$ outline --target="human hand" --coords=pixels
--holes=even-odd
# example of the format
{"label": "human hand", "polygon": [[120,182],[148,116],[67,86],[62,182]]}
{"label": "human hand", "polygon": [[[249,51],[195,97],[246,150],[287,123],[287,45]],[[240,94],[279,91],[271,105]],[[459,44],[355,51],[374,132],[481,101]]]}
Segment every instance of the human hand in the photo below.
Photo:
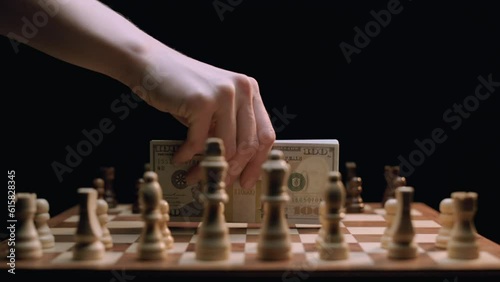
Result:
{"label": "human hand", "polygon": [[[204,150],[205,142],[208,137],[219,137],[224,141],[225,155],[229,165],[225,184],[230,185],[238,178],[242,187],[249,188],[255,184],[261,172],[261,167],[274,143],[276,136],[267,112],[260,95],[259,86],[255,79],[242,74],[215,67],[186,56],[156,42],[143,59],[142,65],[145,72],[140,75],[140,82],[135,78],[135,84],[131,85],[132,90],[150,105],[161,111],[172,114],[176,119],[188,127],[186,140],[176,153],[174,157],[174,162],[181,163],[188,161],[196,154]],[[202,176],[200,167],[196,166],[189,173],[186,179],[188,183],[194,183],[200,180]]]}
{"label": "human hand", "polygon": [[[147,34],[125,18],[97,0],[73,0],[63,4],[52,1],[51,8],[57,8],[57,15],[52,16],[49,24],[38,30],[36,36],[30,37],[25,43],[37,49],[69,63],[104,74],[129,86],[132,91],[158,110],[169,113],[189,128],[185,142],[176,154],[174,160],[179,163],[189,161],[194,155],[203,151],[206,139],[210,137],[220,137],[225,145],[226,159],[229,164],[227,183],[229,185],[239,178],[243,187],[252,187],[258,177],[263,163],[275,140],[275,133],[263,103],[256,80],[248,76],[215,67],[186,56],[170,48]],[[40,1],[0,1],[0,35],[23,34],[24,25],[20,18],[41,12]],[[201,172],[198,166],[188,176],[188,181],[195,182],[201,178]]]}

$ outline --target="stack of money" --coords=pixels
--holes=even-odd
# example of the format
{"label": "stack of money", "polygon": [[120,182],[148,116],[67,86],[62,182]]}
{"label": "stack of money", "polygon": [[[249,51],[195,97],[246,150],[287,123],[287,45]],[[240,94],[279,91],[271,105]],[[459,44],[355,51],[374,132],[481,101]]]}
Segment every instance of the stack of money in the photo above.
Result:
{"label": "stack of money", "polygon": [[[319,212],[319,205],[322,199],[324,189],[329,171],[338,171],[339,157],[339,144],[337,139],[308,139],[304,140],[276,140],[273,149],[281,150],[284,154],[286,160],[290,166],[290,171],[286,181],[287,191],[291,199],[286,205],[286,215],[289,223],[318,224]],[[151,140],[150,145],[150,162],[152,170],[156,172],[163,190],[163,195],[170,205],[171,221],[197,222],[201,221],[203,210],[203,203],[200,197],[203,193],[202,184],[187,185],[185,177],[190,167],[198,164],[202,159],[203,155],[197,155],[189,162],[182,164],[173,164],[173,156],[183,142],[180,140]],[[225,187],[230,200],[225,205],[226,222],[260,223],[263,217],[263,213],[261,201],[262,185],[260,179],[253,188],[243,189],[236,180],[234,184]]]}

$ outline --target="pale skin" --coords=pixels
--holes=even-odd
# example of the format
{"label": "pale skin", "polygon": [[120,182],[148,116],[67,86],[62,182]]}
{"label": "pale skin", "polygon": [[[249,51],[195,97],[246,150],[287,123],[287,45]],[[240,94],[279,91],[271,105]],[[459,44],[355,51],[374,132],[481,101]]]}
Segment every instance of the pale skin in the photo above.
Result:
{"label": "pale skin", "polygon": [[[185,141],[173,159],[179,163],[189,161],[194,155],[203,151],[206,138],[211,137],[220,137],[224,143],[227,160],[229,164],[227,184],[231,184],[238,178],[244,188],[252,187],[259,177],[262,164],[265,160],[276,138],[275,133],[259,91],[259,85],[255,79],[246,75],[219,68],[189,57],[171,48],[147,34],[128,20],[97,0],[41,1],[47,4],[43,7],[39,5],[39,0],[0,0],[0,33],[66,62],[103,74],[124,84],[151,106],[174,117],[188,128]],[[33,20],[36,13],[40,16],[37,31],[27,36],[22,19]],[[192,170],[188,176],[188,182],[193,183],[201,179],[201,172],[199,167]],[[43,22],[43,12],[47,17],[47,21]]]}

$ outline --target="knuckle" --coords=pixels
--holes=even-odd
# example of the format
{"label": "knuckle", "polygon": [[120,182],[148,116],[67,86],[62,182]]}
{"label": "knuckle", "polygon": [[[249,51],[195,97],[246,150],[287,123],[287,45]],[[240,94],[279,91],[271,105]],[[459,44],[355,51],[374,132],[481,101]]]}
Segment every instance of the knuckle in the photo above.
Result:
{"label": "knuckle", "polygon": [[259,141],[255,138],[249,138],[248,140],[241,142],[238,146],[238,154],[246,161],[250,160],[256,153],[258,151],[259,145]]}
{"label": "knuckle", "polygon": [[243,75],[236,75],[234,79],[237,90],[238,88],[238,93],[239,97],[249,101],[253,99],[255,86],[253,82],[252,83],[252,79],[247,76]]}
{"label": "knuckle", "polygon": [[207,95],[202,92],[195,92],[194,94],[190,95],[186,98],[186,103],[188,106],[188,108],[195,109],[209,109],[213,108],[216,103],[215,102],[213,98],[209,95]]}
{"label": "knuckle", "polygon": [[260,131],[259,134],[259,143],[264,146],[267,147],[271,147],[274,143],[276,140],[276,134],[273,128],[271,127]]}
{"label": "knuckle", "polygon": [[226,83],[221,84],[217,85],[217,94],[219,98],[225,101],[233,101],[235,97],[235,93],[236,91],[234,85]]}
{"label": "knuckle", "polygon": [[201,140],[189,140],[187,144],[187,146],[192,150],[190,151],[197,152],[201,152],[204,148],[204,142],[201,142]]}

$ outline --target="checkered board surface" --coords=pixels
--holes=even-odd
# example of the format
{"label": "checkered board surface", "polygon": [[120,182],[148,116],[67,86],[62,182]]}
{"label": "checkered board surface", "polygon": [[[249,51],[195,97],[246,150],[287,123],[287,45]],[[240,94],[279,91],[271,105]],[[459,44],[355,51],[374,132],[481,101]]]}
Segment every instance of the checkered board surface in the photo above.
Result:
{"label": "checkered board surface", "polygon": [[139,271],[186,272],[202,271],[231,273],[242,272],[276,271],[281,272],[309,269],[314,271],[332,274],[344,271],[363,271],[387,273],[394,271],[406,272],[445,271],[451,272],[460,270],[473,272],[500,271],[500,246],[484,237],[477,235],[480,246],[480,258],[473,260],[457,260],[449,259],[445,250],[436,248],[434,242],[440,227],[437,212],[422,203],[413,203],[412,218],[415,231],[415,240],[418,246],[418,257],[410,260],[392,260],[387,258],[387,250],[380,248],[380,240],[385,228],[384,210],[377,204],[367,205],[366,211],[361,214],[347,214],[341,223],[341,229],[350,249],[348,260],[332,261],[322,261],[318,256],[315,241],[320,225],[290,225],[292,245],[292,258],[286,261],[264,262],[257,259],[256,252],[259,233],[259,224],[248,224],[228,223],[231,243],[231,252],[229,260],[213,262],[199,261],[195,258],[196,231],[199,223],[189,222],[170,222],[169,226],[175,241],[174,247],[169,249],[166,259],[162,261],[141,261],[137,259],[136,250],[143,224],[139,214],[132,214],[130,205],[121,205],[109,211],[108,227],[112,235],[114,245],[112,249],[106,252],[104,258],[98,261],[72,261],[72,250],[78,218],[76,207],[69,210],[51,219],[50,226],[57,242],[54,248],[44,250],[43,258],[35,261],[16,261],[18,271],[25,269],[38,269],[113,270],[122,269]]}

